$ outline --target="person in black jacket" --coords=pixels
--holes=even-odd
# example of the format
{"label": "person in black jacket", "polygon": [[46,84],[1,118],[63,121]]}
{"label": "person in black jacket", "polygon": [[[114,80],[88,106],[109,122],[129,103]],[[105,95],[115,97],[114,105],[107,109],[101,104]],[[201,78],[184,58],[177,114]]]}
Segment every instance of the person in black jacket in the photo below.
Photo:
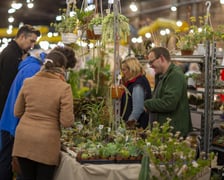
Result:
{"label": "person in black jacket", "polygon": [[[30,25],[23,25],[18,31],[16,36],[14,40],[11,41],[5,49],[1,52],[0,57],[0,120],[2,115],[2,114],[9,91],[12,83],[18,71],[18,64],[28,55],[28,51],[32,48],[33,48],[35,44],[37,39],[40,35],[40,31],[35,29],[35,28]],[[5,152],[9,151],[10,155],[11,150],[6,148],[11,147],[12,147],[13,143],[14,142],[10,140],[13,138],[11,134],[6,131],[1,130],[0,135],[0,179],[8,180],[12,180],[12,172],[9,165],[11,161],[11,156],[7,156]]]}
{"label": "person in black jacket", "polygon": [[151,88],[148,80],[145,75],[145,72],[142,66],[138,60],[134,57],[130,57],[122,61],[122,67],[121,67],[123,78],[123,83],[126,88],[127,88],[128,92],[123,93],[121,100],[121,117],[126,123],[126,125],[130,128],[134,128],[136,125],[136,127],[145,129],[148,125],[149,120],[149,116],[147,112],[145,112],[144,107],[144,100],[152,98],[151,97]]}
{"label": "person in black jacket", "polygon": [[29,25],[25,25],[20,28],[19,29],[15,38],[15,39],[11,41],[5,49],[1,52],[0,57],[0,118],[2,113],[6,99],[8,95],[8,92],[10,88],[11,84],[15,77],[17,73],[18,69],[18,65],[20,62],[26,55],[28,51],[29,50],[34,47],[35,44],[37,39],[40,35],[40,31],[35,29],[33,26]]}

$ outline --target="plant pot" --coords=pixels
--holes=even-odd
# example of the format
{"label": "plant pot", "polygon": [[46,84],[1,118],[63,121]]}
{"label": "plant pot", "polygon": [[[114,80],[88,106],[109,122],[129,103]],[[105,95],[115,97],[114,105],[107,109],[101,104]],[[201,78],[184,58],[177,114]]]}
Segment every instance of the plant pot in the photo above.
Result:
{"label": "plant pot", "polygon": [[101,35],[102,33],[102,25],[94,25],[93,28],[94,34],[97,35]]}
{"label": "plant pot", "polygon": [[112,85],[110,89],[111,91],[111,97],[114,99],[120,99],[121,98],[124,91],[124,87],[120,85]]}
{"label": "plant pot", "polygon": [[72,33],[61,33],[62,41],[63,43],[68,44],[76,42],[76,41],[78,38],[78,36],[76,34]]}
{"label": "plant pot", "polygon": [[86,34],[87,32],[87,38],[89,39],[96,40],[100,39],[101,35],[96,35],[94,31],[87,29]]}
{"label": "plant pot", "polygon": [[197,44],[197,50],[196,48],[197,55],[205,55],[206,53],[205,45],[203,44]]}
{"label": "plant pot", "polygon": [[194,50],[181,50],[181,55],[193,55]]}

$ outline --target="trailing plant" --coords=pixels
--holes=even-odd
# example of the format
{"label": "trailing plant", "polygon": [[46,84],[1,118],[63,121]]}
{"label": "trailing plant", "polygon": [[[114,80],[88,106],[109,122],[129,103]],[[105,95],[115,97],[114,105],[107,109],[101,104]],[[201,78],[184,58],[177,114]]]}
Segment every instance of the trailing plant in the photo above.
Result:
{"label": "trailing plant", "polygon": [[[102,43],[105,44],[108,42],[113,42],[114,40],[114,23],[115,25],[114,17],[114,13],[109,13],[111,14],[107,14],[103,19],[102,24],[103,25],[102,30]],[[117,18],[118,26],[118,34],[122,40],[123,38],[126,43],[127,41],[128,37],[130,34],[129,19],[125,16],[119,13],[118,14]]]}

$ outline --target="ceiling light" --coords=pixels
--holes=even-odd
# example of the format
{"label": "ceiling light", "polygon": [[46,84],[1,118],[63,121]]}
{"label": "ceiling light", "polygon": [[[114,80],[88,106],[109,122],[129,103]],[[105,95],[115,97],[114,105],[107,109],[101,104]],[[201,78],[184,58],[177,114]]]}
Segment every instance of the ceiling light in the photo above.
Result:
{"label": "ceiling light", "polygon": [[8,19],[9,24],[10,23],[14,22],[14,17],[10,16]]}
{"label": "ceiling light", "polygon": [[114,2],[114,0],[108,0],[108,4],[113,4]]}
{"label": "ceiling light", "polygon": [[6,33],[7,31],[7,34],[12,34],[12,29],[7,29]]}
{"label": "ceiling light", "polygon": [[11,7],[8,11],[9,14],[15,13],[16,9],[12,8]]}
{"label": "ceiling light", "polygon": [[33,3],[29,3],[28,2],[27,7],[31,9],[32,7],[33,9],[34,5]]}
{"label": "ceiling light", "polygon": [[131,11],[136,12],[138,9],[137,4],[136,6],[135,2],[132,2],[129,7],[130,7]]}
{"label": "ceiling light", "polygon": [[14,0],[11,5],[11,7],[17,10],[21,8],[22,7],[22,3],[16,3]]}
{"label": "ceiling light", "polygon": [[174,5],[171,6],[171,11],[175,12],[176,10],[177,12],[177,7]]}
{"label": "ceiling light", "polygon": [[160,33],[160,35],[165,36],[166,35],[166,31],[165,30],[161,30]]}
{"label": "ceiling light", "polygon": [[224,0],[220,0],[220,3],[223,4],[224,4]]}
{"label": "ceiling light", "polygon": [[61,21],[62,20],[62,16],[61,15],[57,15],[59,16],[56,16],[56,21]]}
{"label": "ceiling light", "polygon": [[151,32],[150,34],[149,32],[145,34],[146,39],[147,38],[151,38]]}
{"label": "ceiling light", "polygon": [[137,38],[134,37],[131,39],[132,43],[136,43],[137,42]]}
{"label": "ceiling light", "polygon": [[183,21],[177,21],[176,24],[178,27],[181,27],[183,23],[181,22]]}

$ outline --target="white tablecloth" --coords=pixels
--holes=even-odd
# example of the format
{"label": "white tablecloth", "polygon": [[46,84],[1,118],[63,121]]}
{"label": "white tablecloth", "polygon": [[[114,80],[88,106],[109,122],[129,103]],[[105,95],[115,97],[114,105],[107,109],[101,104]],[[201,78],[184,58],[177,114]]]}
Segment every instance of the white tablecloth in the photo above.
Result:
{"label": "white tablecloth", "polygon": [[[62,155],[61,162],[55,174],[55,176],[54,180],[138,180],[138,176],[140,171],[141,165],[142,164],[99,164],[101,165],[95,164],[80,164],[80,163],[76,161],[77,160],[66,153],[62,152]],[[198,177],[197,180],[209,180],[210,178],[210,169],[208,168],[199,179]],[[151,172],[154,176],[156,173],[156,171],[150,166]]]}

